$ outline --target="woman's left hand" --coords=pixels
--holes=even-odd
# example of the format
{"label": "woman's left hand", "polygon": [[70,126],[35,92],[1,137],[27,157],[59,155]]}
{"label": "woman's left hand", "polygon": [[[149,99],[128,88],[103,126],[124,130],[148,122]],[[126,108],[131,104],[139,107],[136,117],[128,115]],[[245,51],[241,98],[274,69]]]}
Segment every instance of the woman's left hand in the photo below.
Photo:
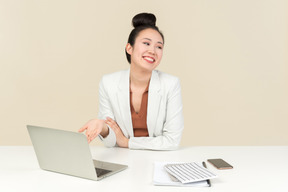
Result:
{"label": "woman's left hand", "polygon": [[116,141],[118,145],[119,146],[124,148],[128,148],[129,139],[125,137],[122,131],[116,122],[112,119],[108,117],[107,117],[105,121],[105,122],[115,133],[116,137]]}

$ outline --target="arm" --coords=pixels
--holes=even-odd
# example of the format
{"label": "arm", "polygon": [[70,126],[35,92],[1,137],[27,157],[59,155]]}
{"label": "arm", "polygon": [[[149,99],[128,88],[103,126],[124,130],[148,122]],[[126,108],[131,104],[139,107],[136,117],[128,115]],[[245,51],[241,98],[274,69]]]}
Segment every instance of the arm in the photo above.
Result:
{"label": "arm", "polygon": [[[108,94],[106,90],[107,87],[104,86],[104,82],[103,77],[99,84],[99,109],[98,118],[103,120],[109,117],[112,119],[114,119],[114,115],[112,109],[111,103],[110,103]],[[108,133],[105,138],[105,136],[99,135],[99,137],[103,142],[105,146],[110,147],[114,147],[116,144],[116,136],[113,130],[108,126]]]}
{"label": "arm", "polygon": [[84,126],[77,131],[81,132],[85,132],[88,142],[89,143],[97,137],[97,135],[102,135],[100,136],[105,137],[109,134],[109,130],[107,125],[106,125],[104,120],[98,119],[93,119],[89,121],[88,121]]}
{"label": "arm", "polygon": [[106,117],[114,117],[112,111],[108,96],[105,90],[105,88],[103,84],[103,78],[100,83],[99,94],[99,118],[97,119],[93,119],[87,122],[83,127],[78,130],[80,132],[85,132],[87,139],[89,143],[93,140],[98,136],[103,141],[105,146],[110,147],[111,147],[115,146],[116,142],[116,138],[114,133],[107,123],[105,121]]}

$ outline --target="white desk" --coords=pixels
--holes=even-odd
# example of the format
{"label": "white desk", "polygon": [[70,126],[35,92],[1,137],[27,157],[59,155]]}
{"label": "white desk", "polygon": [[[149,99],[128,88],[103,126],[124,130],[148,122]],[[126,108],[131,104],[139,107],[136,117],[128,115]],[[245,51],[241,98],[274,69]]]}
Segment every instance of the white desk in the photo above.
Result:
{"label": "white desk", "polygon": [[[46,171],[40,169],[32,146],[20,147],[8,147],[2,146],[0,149],[0,192],[21,191],[37,191],[41,192],[74,191],[98,191],[125,191],[138,192],[143,191],[147,192],[154,191],[161,191],[165,192],[174,191],[188,191],[239,192],[248,191],[263,192],[267,191],[272,192],[288,191],[288,146],[278,146],[272,147],[268,146],[262,147],[196,147],[182,148],[176,151],[160,152],[162,151],[149,151],[133,150],[117,148],[91,147],[92,154],[95,159],[125,164],[129,165],[128,169],[99,181],[93,181]],[[152,182],[153,174],[154,161],[205,161],[209,158],[218,158],[220,157],[226,160],[235,167],[231,170],[217,170],[207,163],[208,168],[220,176],[212,181],[212,187],[199,188],[183,187],[154,186]]]}

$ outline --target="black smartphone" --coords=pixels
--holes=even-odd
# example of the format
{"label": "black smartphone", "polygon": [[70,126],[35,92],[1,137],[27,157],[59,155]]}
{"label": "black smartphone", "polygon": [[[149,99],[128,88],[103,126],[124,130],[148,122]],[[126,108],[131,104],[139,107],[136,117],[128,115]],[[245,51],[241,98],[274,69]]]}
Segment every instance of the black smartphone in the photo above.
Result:
{"label": "black smartphone", "polygon": [[211,164],[218,169],[231,169],[234,167],[222,159],[208,159],[207,161]]}

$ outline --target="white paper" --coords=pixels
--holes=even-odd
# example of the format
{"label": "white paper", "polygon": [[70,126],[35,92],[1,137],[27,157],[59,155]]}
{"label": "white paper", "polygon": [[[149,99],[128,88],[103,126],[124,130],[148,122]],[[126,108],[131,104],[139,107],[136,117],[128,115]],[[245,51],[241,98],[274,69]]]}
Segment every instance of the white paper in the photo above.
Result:
{"label": "white paper", "polygon": [[204,187],[208,187],[209,185],[206,180],[204,181],[195,182],[191,183],[184,184],[179,181],[171,176],[165,169],[165,165],[178,163],[180,162],[154,162],[154,174],[153,181],[154,185],[160,185],[179,186],[187,186]]}
{"label": "white paper", "polygon": [[185,163],[169,164],[165,166],[166,171],[173,176],[179,180],[180,182],[185,184],[193,182],[202,181],[210,179],[217,177],[217,175],[213,173],[199,163],[193,162],[189,163]]}

